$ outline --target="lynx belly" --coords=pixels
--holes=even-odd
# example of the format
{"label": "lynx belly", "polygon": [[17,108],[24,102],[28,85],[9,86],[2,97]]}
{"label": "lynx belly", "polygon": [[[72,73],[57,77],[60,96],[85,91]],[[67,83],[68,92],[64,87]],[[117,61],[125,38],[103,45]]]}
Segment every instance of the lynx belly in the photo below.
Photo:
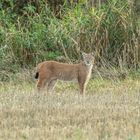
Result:
{"label": "lynx belly", "polygon": [[70,73],[69,74],[59,73],[58,79],[64,81],[76,81],[77,83],[77,79],[76,76],[75,76]]}

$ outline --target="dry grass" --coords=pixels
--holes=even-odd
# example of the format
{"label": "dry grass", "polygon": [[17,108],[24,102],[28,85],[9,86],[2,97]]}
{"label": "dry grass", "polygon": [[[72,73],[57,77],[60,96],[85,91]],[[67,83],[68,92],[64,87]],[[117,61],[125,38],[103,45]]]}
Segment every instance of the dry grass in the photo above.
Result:
{"label": "dry grass", "polygon": [[56,87],[56,92],[50,95],[38,94],[33,91],[33,84],[28,85],[27,83],[17,84],[10,83],[8,84],[1,84],[0,87],[0,139],[5,140],[66,140],[131,140],[140,140],[140,81],[138,80],[127,79],[124,81],[117,81],[115,82],[107,80],[100,80],[96,79],[91,81],[88,87],[87,94],[85,97],[79,95],[76,89],[72,90],[76,85],[69,86],[60,84]]}

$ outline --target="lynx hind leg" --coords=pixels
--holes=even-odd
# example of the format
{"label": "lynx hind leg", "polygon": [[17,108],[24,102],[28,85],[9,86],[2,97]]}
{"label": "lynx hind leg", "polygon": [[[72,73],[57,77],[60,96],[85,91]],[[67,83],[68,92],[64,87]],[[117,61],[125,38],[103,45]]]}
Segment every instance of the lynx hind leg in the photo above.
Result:
{"label": "lynx hind leg", "polygon": [[56,84],[57,82],[57,80],[51,80],[48,84],[48,90],[47,88],[48,92],[53,92]]}
{"label": "lynx hind leg", "polygon": [[46,87],[48,79],[47,81],[47,75],[43,73],[39,73],[38,81],[37,84],[37,88],[38,92],[42,92],[45,91],[45,87]]}
{"label": "lynx hind leg", "polygon": [[36,86],[38,91],[39,92],[43,92],[45,89],[46,83],[46,79],[43,79],[39,78]]}

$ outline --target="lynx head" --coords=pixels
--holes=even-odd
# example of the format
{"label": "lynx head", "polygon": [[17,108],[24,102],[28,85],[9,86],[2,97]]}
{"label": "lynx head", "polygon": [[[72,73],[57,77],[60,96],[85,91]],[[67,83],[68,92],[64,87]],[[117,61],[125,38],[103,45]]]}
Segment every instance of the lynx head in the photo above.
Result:
{"label": "lynx head", "polygon": [[81,52],[83,57],[83,62],[84,60],[85,65],[90,66],[92,66],[94,63],[94,58],[93,53],[88,53],[88,54],[84,52]]}

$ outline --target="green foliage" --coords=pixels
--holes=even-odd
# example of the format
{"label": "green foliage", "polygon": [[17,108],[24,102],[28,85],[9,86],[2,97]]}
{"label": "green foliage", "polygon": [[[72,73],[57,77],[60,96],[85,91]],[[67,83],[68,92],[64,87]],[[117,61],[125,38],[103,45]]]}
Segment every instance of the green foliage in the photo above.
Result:
{"label": "green foliage", "polygon": [[[59,12],[61,19],[56,17],[54,13],[50,10],[51,8],[42,1],[39,4],[39,12],[37,12],[37,6],[27,3],[18,13],[16,8],[18,4],[17,5],[12,1],[7,1],[7,3],[2,2],[0,6],[0,56],[1,60],[0,62],[3,67],[0,68],[2,71],[6,67],[13,68],[16,72],[15,65],[18,67],[24,67],[35,66],[39,61],[54,59],[58,57],[63,55],[72,59],[79,59],[79,49],[88,52],[94,51],[96,56],[96,63],[102,65],[102,59],[116,66],[123,67],[129,67],[136,68],[139,64],[139,56],[140,52],[139,47],[139,28],[138,23],[140,22],[135,22],[135,14],[133,10],[133,5],[126,0],[125,1],[117,0],[111,0],[99,7],[89,7],[85,0],[73,7],[66,4],[64,4]],[[10,60],[6,57],[10,57]],[[8,46],[5,48],[4,46]]]}

